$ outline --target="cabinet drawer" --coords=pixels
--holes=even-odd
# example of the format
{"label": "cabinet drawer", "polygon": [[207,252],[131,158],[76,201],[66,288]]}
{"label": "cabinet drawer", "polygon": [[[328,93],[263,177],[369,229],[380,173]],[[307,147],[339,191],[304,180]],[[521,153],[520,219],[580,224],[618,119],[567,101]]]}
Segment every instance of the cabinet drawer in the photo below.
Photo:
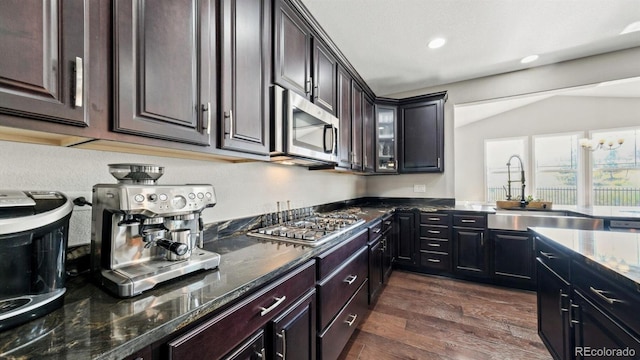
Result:
{"label": "cabinet drawer", "polygon": [[337,315],[335,319],[325,331],[319,335],[318,344],[319,353],[318,359],[329,360],[337,359],[341,352],[344,348],[354,331],[359,325],[366,315],[368,310],[367,285],[365,281],[360,287],[356,293],[349,301],[340,313]]}
{"label": "cabinet drawer", "polygon": [[315,271],[314,260],[282,277],[282,279],[233,306],[225,311],[168,343],[168,353],[170,359],[198,359],[209,358],[216,359],[221,357],[235,348],[250,335],[262,327],[276,315],[293,304],[297,299],[314,286],[315,282]]}
{"label": "cabinet drawer", "polygon": [[448,253],[450,252],[450,242],[445,239],[426,239],[422,238],[420,241],[420,250],[428,251],[432,251]]}
{"label": "cabinet drawer", "polygon": [[586,297],[592,301],[599,307],[610,314],[616,321],[629,327],[637,336],[640,335],[640,316],[637,316],[638,306],[640,306],[640,294],[636,290],[624,288],[605,276],[583,264],[575,261],[572,264],[572,282],[575,288]]}
{"label": "cabinet drawer", "polygon": [[369,238],[372,239],[377,236],[379,236],[382,232],[382,221],[376,221],[373,225],[369,227]]}
{"label": "cabinet drawer", "polygon": [[449,215],[447,214],[429,213],[421,213],[420,216],[420,224],[436,225],[447,226],[449,225]]}
{"label": "cabinet drawer", "polygon": [[331,321],[338,312],[366,279],[368,274],[368,248],[365,247],[352,256],[347,262],[328,277],[322,281],[318,283],[317,289],[318,297],[318,310],[319,328],[324,329]]}
{"label": "cabinet drawer", "polygon": [[486,217],[483,215],[475,215],[453,214],[453,226],[461,227],[486,228]]}
{"label": "cabinet drawer", "polygon": [[335,270],[343,262],[357,251],[361,247],[366,246],[368,238],[368,229],[363,229],[351,238],[322,254],[317,257],[317,275],[318,280],[321,280]]}
{"label": "cabinet drawer", "polygon": [[432,238],[445,239],[449,239],[449,227],[442,227],[428,226],[420,225],[420,238]]}
{"label": "cabinet drawer", "polygon": [[535,241],[536,258],[538,259],[563,279],[567,282],[571,281],[569,272],[570,262],[570,258],[568,253],[562,250],[557,246],[553,245],[549,240],[544,240],[543,238],[536,236]]}
{"label": "cabinet drawer", "polygon": [[382,232],[384,233],[391,230],[393,223],[393,216],[390,214],[389,214],[385,216],[382,221]]}
{"label": "cabinet drawer", "polygon": [[451,256],[449,253],[445,253],[428,251],[420,251],[420,266],[447,271],[451,271]]}

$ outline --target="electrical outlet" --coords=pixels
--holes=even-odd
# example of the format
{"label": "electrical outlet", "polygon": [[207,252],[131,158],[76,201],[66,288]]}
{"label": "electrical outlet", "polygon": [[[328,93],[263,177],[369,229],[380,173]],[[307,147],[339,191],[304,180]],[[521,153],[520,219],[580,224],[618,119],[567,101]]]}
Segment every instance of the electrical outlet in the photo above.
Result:
{"label": "electrical outlet", "polygon": [[424,184],[414,184],[413,187],[413,192],[418,193],[425,193],[426,191],[426,185]]}

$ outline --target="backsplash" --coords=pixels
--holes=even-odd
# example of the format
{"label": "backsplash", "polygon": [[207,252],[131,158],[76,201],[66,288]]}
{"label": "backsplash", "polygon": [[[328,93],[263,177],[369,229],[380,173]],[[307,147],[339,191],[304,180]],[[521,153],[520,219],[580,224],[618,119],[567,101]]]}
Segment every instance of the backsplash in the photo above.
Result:
{"label": "backsplash", "polygon": [[[0,166],[4,171],[0,172],[0,188],[23,190],[58,190],[72,198],[82,196],[91,202],[93,185],[100,183],[116,183],[116,179],[109,174],[108,163],[147,163],[165,166],[165,173],[158,183],[165,184],[207,183],[214,186],[217,199],[217,206],[204,210],[202,215],[205,224],[218,223],[234,219],[241,219],[277,211],[277,202],[285,203],[289,200],[291,208],[300,208],[366,196],[366,179],[361,176],[340,174],[318,171],[310,171],[303,167],[254,162],[233,163],[180,159],[30,144],[0,141]],[[71,217],[69,246],[89,244],[91,236],[91,210],[89,206],[80,207],[76,206]]]}

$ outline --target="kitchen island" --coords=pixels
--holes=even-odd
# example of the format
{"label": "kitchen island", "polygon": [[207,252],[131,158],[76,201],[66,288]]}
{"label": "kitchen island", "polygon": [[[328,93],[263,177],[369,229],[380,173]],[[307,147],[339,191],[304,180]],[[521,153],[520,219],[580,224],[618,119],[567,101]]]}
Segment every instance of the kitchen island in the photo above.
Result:
{"label": "kitchen island", "polygon": [[531,231],[535,242],[537,274],[538,322],[539,335],[555,359],[569,359],[589,357],[606,358],[622,357],[635,358],[640,354],[640,317],[636,316],[640,301],[640,234],[636,232],[615,232],[544,228],[532,227]]}

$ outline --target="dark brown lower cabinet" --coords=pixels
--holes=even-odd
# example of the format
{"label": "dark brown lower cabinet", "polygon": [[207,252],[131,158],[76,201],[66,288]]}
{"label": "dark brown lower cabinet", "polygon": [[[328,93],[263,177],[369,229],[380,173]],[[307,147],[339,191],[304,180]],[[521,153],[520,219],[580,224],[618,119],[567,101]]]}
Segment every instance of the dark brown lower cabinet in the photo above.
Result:
{"label": "dark brown lower cabinet", "polygon": [[417,256],[416,251],[416,213],[412,211],[408,212],[402,211],[396,213],[397,233],[397,240],[396,263],[403,265],[415,265]]}
{"label": "dark brown lower cabinet", "polygon": [[315,290],[311,290],[287,311],[271,322],[270,327],[270,334],[272,338],[270,344],[267,358],[274,359],[305,360],[311,360],[315,359],[316,351],[316,316],[315,305],[316,294]]}
{"label": "dark brown lower cabinet", "polygon": [[[638,358],[640,355],[640,340],[626,330],[613,319],[607,315],[578,291],[574,290],[572,302],[572,323],[574,330],[574,342],[573,355],[575,359],[589,359],[593,358],[602,359],[627,358]],[[629,316],[635,316],[630,313]]]}
{"label": "dark brown lower cabinet", "polygon": [[319,334],[318,343],[319,359],[326,360],[332,360],[337,359],[355,330],[366,315],[368,311],[367,283],[364,282],[338,315],[334,319],[334,320],[324,331]]}
{"label": "dark brown lower cabinet", "polygon": [[373,304],[383,286],[383,261],[384,251],[383,247],[382,236],[379,236],[369,243],[369,304]]}
{"label": "dark brown lower cabinet", "polygon": [[570,300],[570,287],[569,283],[560,277],[540,261],[537,261],[537,297],[538,319],[538,332],[540,337],[555,360],[571,359],[571,340],[569,314]]}
{"label": "dark brown lower cabinet", "polygon": [[[265,330],[265,342],[271,340],[265,351],[283,352],[288,350],[290,354],[301,352],[305,354],[304,359],[313,359],[313,351],[306,348],[315,348],[312,338],[307,337],[315,334],[315,265],[315,261],[311,261],[286,274],[279,280],[236,304],[219,314],[168,342],[165,346],[166,357],[173,360],[219,359],[228,356],[240,356],[233,359],[251,359],[253,339],[256,333]],[[275,359],[275,354],[266,358]],[[262,354],[262,349],[256,349],[258,353]],[[310,328],[303,329],[304,325]],[[283,339],[277,336],[284,335]]]}
{"label": "dark brown lower cabinet", "polygon": [[465,276],[465,275],[477,277],[485,277],[489,275],[489,262],[488,241],[486,238],[486,231],[482,229],[476,229],[454,228],[453,233],[454,261],[454,265],[456,274]]}
{"label": "dark brown lower cabinet", "polygon": [[535,288],[535,258],[533,248],[533,238],[526,232],[504,231],[491,231],[490,235],[493,257],[492,277],[498,284],[530,288]]}

